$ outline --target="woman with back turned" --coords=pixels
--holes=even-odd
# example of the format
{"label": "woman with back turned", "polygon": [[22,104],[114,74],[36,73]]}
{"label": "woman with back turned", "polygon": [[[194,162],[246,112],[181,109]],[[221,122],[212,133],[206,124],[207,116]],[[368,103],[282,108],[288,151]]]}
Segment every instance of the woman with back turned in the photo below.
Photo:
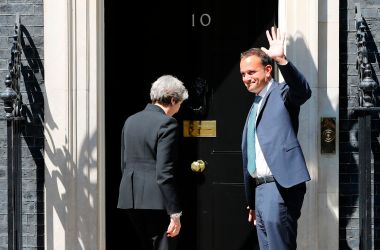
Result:
{"label": "woman with back turned", "polygon": [[188,98],[188,93],[182,82],[172,75],[165,75],[158,78],[152,85],[150,95],[152,103],[147,105],[145,109],[127,118],[122,131],[121,152],[121,162],[122,178],[119,193],[118,208],[126,210],[135,228],[143,249],[174,250],[181,227],[180,219],[181,213],[175,180],[174,170],[177,164],[178,123],[172,116],[178,112],[182,102]]}

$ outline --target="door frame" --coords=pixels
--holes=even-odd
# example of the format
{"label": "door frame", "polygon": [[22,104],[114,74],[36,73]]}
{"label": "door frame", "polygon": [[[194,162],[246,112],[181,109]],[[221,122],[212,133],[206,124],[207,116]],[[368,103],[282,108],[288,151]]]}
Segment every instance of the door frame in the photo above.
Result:
{"label": "door frame", "polygon": [[43,87],[45,88],[44,103],[44,134],[45,138],[44,157],[45,166],[44,193],[45,232],[44,243],[46,249],[105,249],[105,172],[104,85],[104,0],[87,1],[65,0],[44,0],[44,59],[45,75]]}

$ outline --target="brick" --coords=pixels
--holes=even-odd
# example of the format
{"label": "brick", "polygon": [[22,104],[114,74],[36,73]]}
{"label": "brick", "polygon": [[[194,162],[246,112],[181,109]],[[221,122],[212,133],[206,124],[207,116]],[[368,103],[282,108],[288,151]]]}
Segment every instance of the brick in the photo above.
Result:
{"label": "brick", "polygon": [[30,25],[43,26],[43,16],[39,15],[22,15],[21,17],[20,15],[21,23],[24,25]]}
{"label": "brick", "polygon": [[35,4],[34,7],[34,14],[39,15],[43,15],[43,4]]}
{"label": "brick", "polygon": [[16,15],[12,15],[14,14],[10,15],[0,15],[0,25],[3,26],[12,26],[12,28],[15,24],[16,19]]}
{"label": "brick", "polygon": [[15,3],[13,4],[0,4],[0,13],[19,13],[20,15],[25,14],[33,14],[34,12],[34,6],[30,4],[24,4],[26,3],[21,4]]}
{"label": "brick", "polygon": [[43,1],[44,0],[8,0],[8,3],[41,3],[42,5]]}

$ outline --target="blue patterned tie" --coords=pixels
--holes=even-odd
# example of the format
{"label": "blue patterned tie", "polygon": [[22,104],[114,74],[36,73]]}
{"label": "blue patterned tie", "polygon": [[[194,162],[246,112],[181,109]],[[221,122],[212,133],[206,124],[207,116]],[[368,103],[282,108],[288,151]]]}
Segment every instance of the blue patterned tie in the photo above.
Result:
{"label": "blue patterned tie", "polygon": [[256,116],[258,105],[262,97],[257,95],[255,98],[252,109],[251,110],[248,121],[247,144],[248,165],[248,172],[252,175],[253,175],[256,169],[256,161],[255,156],[256,158],[255,142],[255,138]]}

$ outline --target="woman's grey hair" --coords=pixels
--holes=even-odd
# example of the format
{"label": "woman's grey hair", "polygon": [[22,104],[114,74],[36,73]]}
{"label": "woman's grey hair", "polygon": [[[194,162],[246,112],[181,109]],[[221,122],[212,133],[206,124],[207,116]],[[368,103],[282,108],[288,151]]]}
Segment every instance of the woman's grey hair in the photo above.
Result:
{"label": "woman's grey hair", "polygon": [[173,97],[175,102],[183,101],[188,98],[188,92],[184,85],[182,81],[171,75],[163,75],[156,80],[152,85],[150,92],[150,96],[152,103],[157,102],[165,106],[170,105]]}

